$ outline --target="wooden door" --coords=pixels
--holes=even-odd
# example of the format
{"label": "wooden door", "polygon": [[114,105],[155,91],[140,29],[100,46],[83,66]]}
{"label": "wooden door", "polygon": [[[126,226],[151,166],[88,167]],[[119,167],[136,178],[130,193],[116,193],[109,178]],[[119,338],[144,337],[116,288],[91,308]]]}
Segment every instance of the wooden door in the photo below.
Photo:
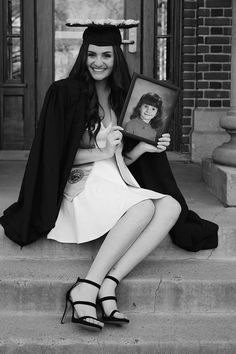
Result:
{"label": "wooden door", "polygon": [[2,64],[0,70],[0,150],[23,150],[28,149],[31,145],[35,129],[35,61],[34,14],[34,1],[30,0],[3,0],[1,1],[0,30],[0,36],[2,40],[0,44],[0,56]]}
{"label": "wooden door", "polygon": [[[143,0],[125,0],[125,7],[124,12],[126,20],[130,18],[132,19],[140,21],[139,26],[135,29],[126,30],[124,35],[125,39],[129,40],[133,39],[135,42],[135,49],[133,50],[132,46],[127,44],[123,46],[124,53],[132,76],[133,72],[142,73],[142,46],[143,28],[141,20],[142,20],[143,4]],[[131,35],[134,34],[134,36]]]}
{"label": "wooden door", "polygon": [[[100,0],[102,1],[91,0],[87,2],[83,0],[36,0],[37,32],[37,51],[38,55],[37,70],[37,116],[39,116],[40,109],[42,105],[44,95],[51,82],[66,77],[73,63],[80,48],[83,28],[79,29],[66,28],[65,23],[67,18],[80,18],[82,13],[84,18],[129,18],[140,19],[141,13],[141,0]],[[127,46],[124,46],[124,50],[127,60],[132,71],[140,72],[140,52],[141,48],[140,43],[140,27],[137,32],[137,51],[134,53],[130,53]],[[128,35],[128,31],[124,35],[125,39]]]}
{"label": "wooden door", "polygon": [[[83,8],[94,1],[85,2],[81,0],[76,1],[72,0],[1,0],[1,19],[0,34],[3,40],[0,44],[0,57],[2,61],[0,72],[0,149],[13,150],[29,149],[31,145],[46,89],[55,79],[59,79],[57,67],[58,60],[62,60],[72,63],[75,53],[79,48],[80,38],[75,34],[71,37],[71,33],[63,33],[66,16],[65,10],[69,9],[73,15],[76,10],[80,14],[86,15],[86,10],[90,16],[139,19],[140,25],[137,30],[136,51],[131,51],[129,46],[125,45],[124,50],[131,72],[138,72],[154,78],[168,80],[176,85],[180,86],[181,28],[181,6],[182,0],[121,0],[97,1],[95,6]],[[175,113],[171,129],[172,135],[173,149],[179,150],[181,99]],[[164,66],[164,77],[160,78],[160,56],[159,45],[161,41],[166,43],[166,54]],[[165,11],[167,26],[167,32],[163,34],[158,32],[158,25],[161,5]],[[72,42],[72,51],[68,53],[63,47],[68,48]],[[124,38],[129,38],[129,31],[124,32]],[[60,19],[60,23],[56,25],[56,17]]]}
{"label": "wooden door", "polygon": [[[63,77],[63,73],[57,68],[58,60],[64,59],[63,66],[67,67],[67,63],[71,64],[75,58],[74,53],[78,52],[81,39],[78,34],[65,32],[65,22],[67,17],[79,16],[82,12],[84,17],[88,11],[88,17],[95,17],[132,18],[140,20],[140,25],[137,31],[136,46],[136,51],[130,51],[128,46],[123,47],[131,72],[143,72],[143,62],[144,58],[142,42],[145,31],[142,21],[147,2],[140,0],[103,0],[98,2],[91,0],[87,2],[80,0],[76,1],[72,0],[2,0],[1,7],[1,19],[0,34],[3,39],[0,45],[0,55],[3,64],[0,70],[0,149],[9,150],[22,150],[30,148],[46,91],[52,82]],[[123,37],[129,36],[128,30]],[[94,1],[95,6],[90,6]],[[69,48],[68,52],[64,48]]]}

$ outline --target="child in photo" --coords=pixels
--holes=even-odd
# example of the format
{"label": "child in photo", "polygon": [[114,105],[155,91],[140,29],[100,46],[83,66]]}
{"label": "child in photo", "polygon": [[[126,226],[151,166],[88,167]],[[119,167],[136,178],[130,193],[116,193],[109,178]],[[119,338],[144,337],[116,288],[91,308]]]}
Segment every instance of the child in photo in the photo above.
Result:
{"label": "child in photo", "polygon": [[133,112],[130,117],[130,121],[125,125],[125,131],[131,134],[137,135],[147,139],[155,141],[157,134],[157,129],[161,127],[162,123],[161,117],[162,113],[162,101],[159,95],[152,92],[148,92],[143,95],[136,106],[133,110]]}

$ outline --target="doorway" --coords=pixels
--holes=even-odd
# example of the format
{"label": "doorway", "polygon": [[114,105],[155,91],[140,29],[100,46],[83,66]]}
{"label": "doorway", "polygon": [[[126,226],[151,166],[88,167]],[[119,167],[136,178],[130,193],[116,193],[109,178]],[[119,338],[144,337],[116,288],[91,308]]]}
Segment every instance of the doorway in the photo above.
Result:
{"label": "doorway", "polygon": [[[89,0],[2,0],[0,35],[2,39],[0,46],[0,57],[3,63],[0,70],[0,150],[26,150],[30,148],[46,91],[50,84],[56,79],[60,79],[66,76],[71,67],[78,52],[81,41],[81,33],[65,26],[66,19],[79,17],[82,12],[84,17],[105,18],[131,18],[140,20],[136,41],[137,45],[135,51],[130,51],[128,46],[123,47],[131,72],[135,71],[159,80],[166,80],[180,87],[182,36],[181,32],[182,4],[181,0]],[[181,97],[171,125],[172,149],[179,152],[181,123]],[[129,35],[127,30],[122,35],[126,40]]]}
{"label": "doorway", "polygon": [[0,46],[0,56],[2,64],[0,70],[0,150],[25,150],[30,148],[35,130],[35,105],[31,103],[35,101],[35,64],[34,9],[34,1],[28,0],[1,0],[0,23],[0,35],[1,39]]}
{"label": "doorway", "polygon": [[[142,17],[142,32],[141,53],[141,72],[146,75],[162,81],[166,81],[179,87],[181,87],[181,67],[182,45],[182,0],[149,0],[147,5],[145,1],[143,1]],[[171,143],[170,150],[179,151],[180,149],[181,126],[182,104],[182,98],[180,96],[170,125]]]}

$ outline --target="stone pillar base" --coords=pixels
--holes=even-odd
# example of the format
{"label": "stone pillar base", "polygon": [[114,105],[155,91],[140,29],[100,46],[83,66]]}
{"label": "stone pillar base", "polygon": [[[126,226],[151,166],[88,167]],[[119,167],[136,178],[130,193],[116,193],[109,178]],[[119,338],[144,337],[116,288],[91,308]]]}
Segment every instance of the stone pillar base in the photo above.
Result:
{"label": "stone pillar base", "polygon": [[191,158],[193,162],[197,162],[201,163],[203,158],[210,158],[215,148],[225,142],[229,141],[229,136],[224,129],[221,128],[219,124],[220,119],[226,115],[227,110],[222,108],[214,109],[208,109],[210,108],[202,109],[199,108],[195,109],[193,118],[194,120],[194,128],[191,135]]}
{"label": "stone pillar base", "polygon": [[236,206],[236,167],[229,167],[220,165],[213,162],[212,159],[203,159],[202,164],[202,177],[204,181],[208,186],[212,193],[215,194],[218,199],[226,206],[232,206],[230,207]]}

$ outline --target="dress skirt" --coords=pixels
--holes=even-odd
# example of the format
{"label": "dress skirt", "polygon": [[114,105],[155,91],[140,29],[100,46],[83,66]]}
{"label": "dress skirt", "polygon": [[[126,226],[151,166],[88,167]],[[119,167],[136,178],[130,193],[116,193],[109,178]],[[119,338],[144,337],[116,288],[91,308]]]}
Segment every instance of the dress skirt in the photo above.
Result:
{"label": "dress skirt", "polygon": [[[165,196],[165,195],[149,190],[140,188],[136,181],[133,186],[126,183],[120,172],[116,159],[112,158],[95,162],[88,165],[83,169],[83,165],[80,165],[81,169],[77,169],[78,184],[75,196],[65,192],[55,226],[46,237],[63,243],[75,243],[79,244],[96,239],[106,234],[117,222],[127,210],[136,204],[144,200],[151,199],[159,199]],[[131,176],[134,181],[134,179],[126,166],[127,171]],[[139,221],[134,219],[134,223]],[[76,175],[72,173],[72,177]]]}

